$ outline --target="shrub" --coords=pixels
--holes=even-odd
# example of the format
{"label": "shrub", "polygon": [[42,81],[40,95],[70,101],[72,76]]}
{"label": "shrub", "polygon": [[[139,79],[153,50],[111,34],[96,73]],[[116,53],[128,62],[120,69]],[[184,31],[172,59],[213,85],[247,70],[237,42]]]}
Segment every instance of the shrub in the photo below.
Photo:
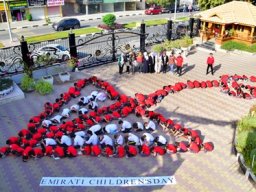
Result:
{"label": "shrub", "polygon": [[0,91],[6,90],[6,89],[10,88],[13,84],[13,80],[9,79],[0,79]]}
{"label": "shrub", "polygon": [[123,24],[113,23],[115,24],[111,27],[105,24],[99,24],[98,27],[106,30],[115,29],[122,29],[123,28]]}
{"label": "shrub", "polygon": [[153,51],[157,53],[161,53],[164,49],[163,45],[161,44],[156,44],[158,45],[154,45],[152,48]]}
{"label": "shrub", "polygon": [[25,74],[21,80],[21,89],[24,91],[30,91],[35,89],[35,82],[33,78],[29,77],[29,75]]}
{"label": "shrub", "polygon": [[26,20],[31,21],[32,21],[32,17],[31,13],[27,13],[26,16]]}
{"label": "shrub", "polygon": [[256,131],[256,117],[250,116],[246,116],[242,118],[238,123],[238,131],[241,132],[245,131],[254,130]]}
{"label": "shrub", "polygon": [[53,85],[48,82],[41,80],[40,79],[37,83],[36,82],[35,89],[39,94],[44,95],[50,94],[53,90]]}
{"label": "shrub", "polygon": [[228,41],[224,43],[223,44],[221,47],[223,49],[230,51],[235,50],[235,49],[249,52],[254,53],[256,52],[256,44],[254,44],[250,46],[249,46],[244,43],[237,42],[233,41]]}
{"label": "shrub", "polygon": [[104,23],[110,27],[112,27],[114,24],[116,20],[116,16],[113,14],[105,14],[107,15],[103,16],[103,21],[102,19],[103,23]]}
{"label": "shrub", "polygon": [[246,165],[249,167],[251,167],[251,161],[252,163],[251,155],[252,149],[253,151],[256,147],[256,131],[244,131],[240,133],[238,133],[237,138],[236,148],[238,152],[242,153],[244,157]]}
{"label": "shrub", "polygon": [[49,17],[48,16],[45,20],[47,24],[51,24],[51,21]]}

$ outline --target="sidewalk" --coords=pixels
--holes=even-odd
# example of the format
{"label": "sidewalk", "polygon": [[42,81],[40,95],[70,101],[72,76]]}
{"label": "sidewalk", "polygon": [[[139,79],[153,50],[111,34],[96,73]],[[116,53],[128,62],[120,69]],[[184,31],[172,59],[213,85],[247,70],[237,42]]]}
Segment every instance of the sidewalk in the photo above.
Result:
{"label": "sidewalk", "polygon": [[[45,20],[31,21],[24,20],[24,21],[13,22],[11,23],[10,24],[12,30],[15,29],[27,28],[34,27],[42,26],[46,26],[48,25]],[[81,21],[97,20],[101,20],[102,16],[103,16],[109,13],[97,13],[99,14],[81,15],[76,16],[60,17],[52,17],[50,18],[51,22],[56,22],[62,19],[63,18],[76,18],[80,20]],[[136,11],[127,11],[117,12],[113,13],[115,14],[117,18],[120,17],[132,16],[139,15],[144,15],[144,10],[138,10]],[[7,23],[0,23],[0,31],[6,31],[8,30],[8,26]],[[50,23],[49,25],[51,25]]]}

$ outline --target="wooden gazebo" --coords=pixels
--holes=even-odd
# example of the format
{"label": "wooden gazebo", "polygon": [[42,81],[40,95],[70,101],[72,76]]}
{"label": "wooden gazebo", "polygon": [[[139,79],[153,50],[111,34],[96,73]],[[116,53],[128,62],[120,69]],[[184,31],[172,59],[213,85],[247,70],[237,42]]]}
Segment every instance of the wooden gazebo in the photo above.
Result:
{"label": "wooden gazebo", "polygon": [[214,38],[216,43],[221,45],[224,41],[232,40],[246,43],[247,44],[251,44],[256,43],[256,29],[255,31],[256,23],[256,7],[250,3],[242,1],[234,1],[227,3],[199,13],[194,16],[200,18],[201,22],[200,37],[205,41]]}

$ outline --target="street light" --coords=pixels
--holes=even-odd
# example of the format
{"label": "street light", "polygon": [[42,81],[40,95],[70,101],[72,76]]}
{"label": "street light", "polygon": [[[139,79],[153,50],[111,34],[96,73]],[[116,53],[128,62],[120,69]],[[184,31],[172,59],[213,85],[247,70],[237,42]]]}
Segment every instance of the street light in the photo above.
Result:
{"label": "street light", "polygon": [[6,8],[6,4],[5,0],[3,0],[4,4],[4,7],[7,21],[8,29],[9,36],[11,43],[13,41],[12,34],[11,35],[11,30],[10,26],[9,19]]}
{"label": "street light", "polygon": [[176,16],[177,8],[177,0],[175,0],[175,4],[174,13],[174,20],[176,20]]}

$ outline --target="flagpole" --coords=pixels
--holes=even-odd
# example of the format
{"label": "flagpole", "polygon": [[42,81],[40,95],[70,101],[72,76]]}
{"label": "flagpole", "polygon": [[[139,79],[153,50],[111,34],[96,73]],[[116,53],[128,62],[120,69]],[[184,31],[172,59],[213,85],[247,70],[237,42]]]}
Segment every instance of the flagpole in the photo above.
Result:
{"label": "flagpole", "polygon": [[4,4],[4,7],[7,21],[8,29],[9,36],[11,43],[13,41],[12,34],[11,35],[11,30],[10,26],[9,19],[6,7],[6,3],[5,0],[3,0]]}

